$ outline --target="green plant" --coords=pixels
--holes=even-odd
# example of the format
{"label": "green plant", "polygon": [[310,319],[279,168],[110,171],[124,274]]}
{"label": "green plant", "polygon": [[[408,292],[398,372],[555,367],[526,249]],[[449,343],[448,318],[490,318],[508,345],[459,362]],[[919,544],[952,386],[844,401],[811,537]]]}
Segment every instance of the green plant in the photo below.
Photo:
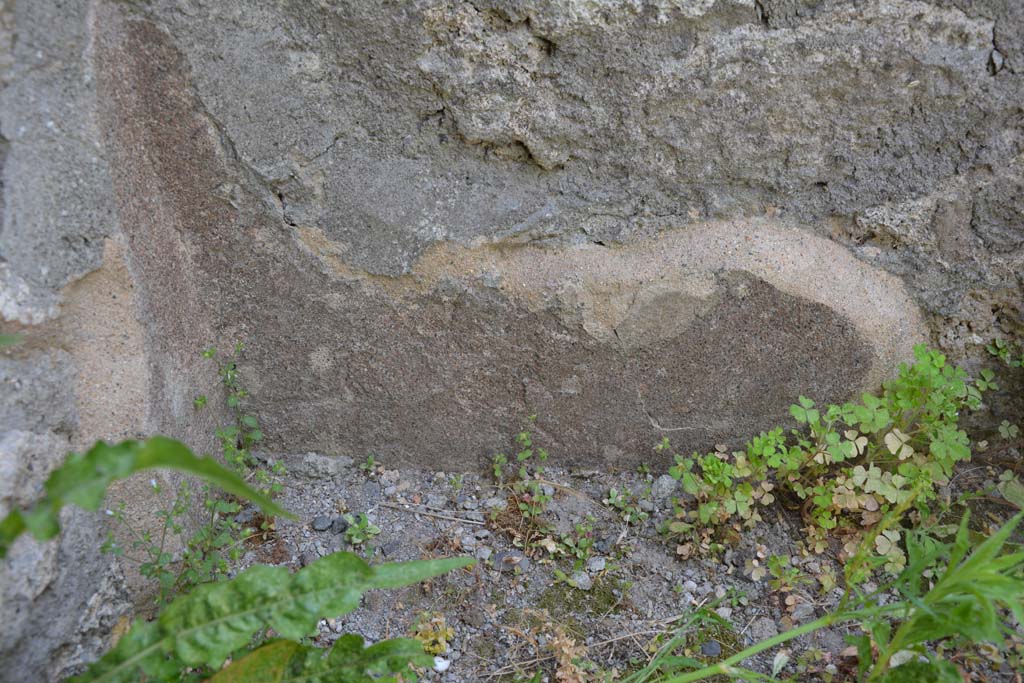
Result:
{"label": "green plant", "polygon": [[593,517],[588,517],[586,521],[575,524],[573,533],[563,535],[559,545],[560,549],[567,555],[574,558],[574,569],[582,568],[584,562],[590,557],[594,543],[594,536]]}
{"label": "green plant", "polygon": [[[230,561],[237,561],[242,555],[244,542],[256,536],[271,533],[274,528],[273,516],[251,515],[255,528],[246,526],[235,520],[242,509],[237,499],[227,498],[207,485],[201,489],[198,504],[203,514],[197,517],[192,513],[197,506],[192,486],[186,482],[180,485],[171,504],[156,513],[163,521],[162,528],[156,538],[148,529],[137,530],[122,507],[109,512],[127,538],[127,549],[118,543],[111,531],[100,550],[118,555],[137,564],[141,575],[156,580],[159,587],[156,599],[159,604],[198,584],[219,580],[227,576]],[[217,362],[218,373],[225,391],[225,402],[233,418],[232,423],[216,431],[223,460],[240,476],[253,483],[267,496],[280,492],[279,476],[285,472],[281,462],[266,463],[253,453],[252,448],[263,438],[256,418],[244,412],[242,403],[250,394],[242,387],[237,370],[237,359],[245,348],[239,343],[227,358],[219,358],[216,349],[210,348],[203,352],[203,357]],[[206,395],[193,400],[198,411],[208,404]],[[165,550],[173,545],[183,548],[176,557]],[[171,544],[174,537],[178,538],[177,544]]]}
{"label": "green plant", "polygon": [[[275,642],[247,652],[252,639],[267,629],[293,643],[316,634],[318,621],[326,615],[343,615],[358,607],[362,593],[370,589],[394,588],[419,582],[450,570],[472,564],[468,559],[433,560],[371,566],[351,553],[336,553],[320,559],[294,574],[284,568],[259,565],[249,568],[230,581],[202,585],[175,600],[152,622],[137,621],[115,647],[73,682],[80,683],[137,681],[143,675],[150,681],[176,681],[178,674],[189,668],[217,671],[229,657],[242,662],[269,646],[278,657],[283,647]],[[290,661],[309,669],[321,664],[316,657],[304,657],[296,662],[293,649]],[[308,675],[307,671],[289,670],[290,675]],[[222,680],[228,680],[227,674],[221,671]]]}
{"label": "green plant", "polygon": [[418,617],[412,629],[412,637],[422,644],[422,649],[428,654],[438,656],[443,655],[449,650],[449,643],[455,636],[454,630],[448,625],[443,614],[436,612],[423,612]]}
{"label": "green plant", "polygon": [[[132,681],[167,682],[217,675],[215,680],[240,683],[273,680],[328,680],[327,676],[344,675],[342,679],[370,683],[378,675],[404,672],[410,662],[423,662],[418,642],[411,640],[386,641],[365,649],[357,636],[346,636],[326,655],[297,641],[315,635],[320,617],[345,614],[357,608],[364,591],[412,584],[473,563],[468,557],[370,566],[352,553],[336,553],[320,559],[294,574],[282,567],[253,566],[229,580],[201,585],[173,600],[153,621],[138,620],[111,650],[73,681],[119,683]],[[222,486],[234,495],[257,503],[269,514],[293,517],[235,474],[208,458],[198,458],[182,444],[159,436],[143,442],[129,441],[113,446],[99,442],[85,454],[73,454],[45,481],[46,497],[27,510],[15,509],[0,524],[0,552],[6,553],[11,543],[26,530],[44,541],[59,533],[58,512],[67,501],[89,510],[98,510],[110,482],[149,468],[166,467],[194,474]],[[283,639],[259,645],[270,631]]]}
{"label": "green plant", "polygon": [[782,555],[772,555],[767,560],[767,571],[773,577],[769,582],[770,587],[775,591],[784,592],[791,592],[801,585],[809,583],[812,579],[797,567],[792,565],[790,557]]}
{"label": "green plant", "polygon": [[992,355],[998,358],[1003,362],[1011,367],[1019,368],[1024,366],[1024,343],[1017,341],[1008,341],[998,338],[986,346],[987,351]]}
{"label": "green plant", "polygon": [[496,482],[500,485],[504,483],[505,472],[504,468],[508,465],[508,457],[504,454],[497,454],[493,456],[492,463],[492,471]]}
{"label": "green plant", "polygon": [[[163,521],[158,539],[148,530],[137,530],[127,518],[124,504],[106,512],[125,532],[130,541],[127,551],[110,531],[100,551],[122,557],[137,564],[141,575],[156,581],[159,587],[156,602],[163,603],[192,586],[219,579],[227,574],[229,561],[240,559],[242,542],[256,534],[252,528],[245,528],[233,520],[232,515],[238,512],[240,505],[215,496],[209,486],[203,486],[203,502],[207,515],[205,520],[185,542],[180,557],[176,558],[166,550],[170,537],[184,535],[193,507],[192,488],[189,483],[183,481],[171,506],[156,513]],[[155,493],[160,491],[153,479],[152,483]]]}
{"label": "green plant", "polygon": [[424,654],[422,646],[416,640],[400,638],[383,641],[366,647],[361,637],[354,634],[346,634],[339,638],[325,655],[323,649],[287,640],[275,640],[244,656],[209,679],[209,683],[317,683],[331,681],[343,681],[347,683],[396,683],[415,678],[410,675],[409,666],[428,667],[434,662],[431,657]]}
{"label": "green plant", "polygon": [[628,524],[633,525],[641,523],[649,518],[649,513],[643,510],[640,506],[640,498],[628,490],[622,490],[614,487],[608,490],[608,494],[601,500],[604,504],[618,511],[620,518]]}
{"label": "green plant", "polygon": [[[516,435],[515,442],[519,450],[515,453],[515,463],[519,466],[511,483],[511,490],[521,515],[529,520],[535,520],[542,515],[551,499],[550,495],[544,491],[544,485],[541,481],[549,454],[544,448],[534,448],[531,431],[523,430]],[[492,459],[494,475],[498,483],[503,483],[507,474],[504,469],[509,463],[509,458],[504,454],[497,454]]]}
{"label": "green plant", "polygon": [[[266,494],[280,493],[281,486],[274,476],[284,474],[284,466],[279,461],[265,465],[251,450],[264,438],[256,417],[244,411],[243,404],[249,393],[242,385],[238,375],[237,361],[244,350],[244,345],[238,342],[229,356],[219,358],[217,350],[212,347],[203,352],[203,356],[218,363],[218,373],[225,391],[225,401],[234,418],[233,423],[216,430],[216,436],[220,442],[222,458],[248,480],[254,480]],[[197,408],[206,406],[206,397],[200,396],[195,401]]]}
{"label": "green plant", "polygon": [[4,557],[15,539],[26,530],[39,540],[49,540],[60,532],[59,512],[67,502],[91,511],[99,510],[109,484],[138,472],[154,468],[170,468],[197,476],[218,486],[233,495],[253,501],[267,514],[295,518],[278,506],[264,494],[250,487],[244,480],[209,457],[198,458],[182,443],[163,437],[153,437],[145,441],[125,441],[115,445],[99,442],[84,453],[72,453],[61,467],[54,471],[44,484],[46,495],[29,509],[11,511],[0,523],[0,558]]}
{"label": "green plant", "polygon": [[[688,533],[694,526],[725,527],[738,521],[751,528],[761,521],[757,508],[772,503],[779,492],[801,504],[808,523],[808,547],[819,553],[827,547],[824,533],[839,528],[853,535],[873,527],[888,511],[913,497],[921,510],[935,497],[936,486],[948,481],[955,463],[971,458],[968,437],[957,425],[960,412],[980,407],[982,391],[996,387],[991,373],[983,373],[980,382],[971,382],[964,371],[948,364],[943,354],[918,345],[913,365],[900,364],[897,377],[885,383],[881,396],[864,393],[859,402],[820,407],[804,396],[789,410],[793,419],[803,426],[787,433],[780,427],[753,438],[743,451],[728,453],[724,447],[706,455],[674,456],[675,465],[668,471],[694,500],[693,504],[677,504],[677,525],[668,525],[671,533]],[[666,438],[655,449],[669,453],[670,445]],[[899,571],[898,558],[890,556],[890,570]],[[879,551],[891,549],[882,542]]]}
{"label": "green plant", "polygon": [[[865,634],[849,638],[859,652],[858,680],[874,683],[909,683],[913,681],[934,681],[938,683],[959,683],[962,679],[956,667],[941,657],[941,650],[927,648],[928,643],[947,640],[966,645],[984,643],[1002,645],[1015,630],[1006,615],[1011,615],[1018,624],[1024,623],[1024,552],[1004,552],[1009,538],[1024,517],[1021,512],[971,550],[967,514],[962,519],[954,540],[947,544],[924,530],[914,530],[907,537],[907,564],[893,581],[864,594],[857,590],[858,576],[879,561],[871,549],[877,535],[896,522],[909,505],[901,503],[880,522],[875,533],[864,538],[859,549],[845,567],[847,589],[836,610],[820,618],[761,641],[710,666],[672,656],[671,649],[661,649],[647,667],[625,679],[620,683],[643,683],[657,676],[660,683],[689,683],[718,676],[754,681],[770,680],[766,676],[741,666],[742,661],[814,631],[845,623],[859,623]],[[698,620],[692,615],[676,635],[677,639]],[[894,601],[888,596],[893,590],[900,596]]]}
{"label": "green plant", "polygon": [[344,518],[348,525],[344,533],[344,537],[347,542],[354,547],[364,544],[373,537],[381,533],[380,528],[370,523],[365,513],[360,513],[357,515],[345,514]]}
{"label": "green plant", "polygon": [[364,462],[359,465],[359,468],[368,476],[373,474],[377,469],[379,465],[373,454],[369,454]]}

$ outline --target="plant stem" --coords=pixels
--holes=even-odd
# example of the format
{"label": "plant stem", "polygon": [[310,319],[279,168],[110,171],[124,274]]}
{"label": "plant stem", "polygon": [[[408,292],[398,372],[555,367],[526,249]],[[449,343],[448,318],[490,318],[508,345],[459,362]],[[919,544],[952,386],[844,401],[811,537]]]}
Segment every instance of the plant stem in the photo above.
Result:
{"label": "plant stem", "polygon": [[860,616],[860,612],[845,614],[829,614],[796,628],[759,642],[736,654],[722,661],[699,670],[682,674],[668,679],[664,683],[690,683],[694,681],[700,681],[715,675],[730,675],[736,665],[748,658],[793,639],[843,621],[847,621]]}
{"label": "plant stem", "polygon": [[663,683],[689,683],[706,679],[716,675],[724,675],[732,677],[745,671],[736,666],[745,660],[764,651],[809,633],[841,623],[860,620],[867,616],[875,616],[905,609],[906,604],[902,602],[874,608],[844,612],[834,612],[796,628],[759,642],[726,659],[698,670],[686,673],[666,679]]}

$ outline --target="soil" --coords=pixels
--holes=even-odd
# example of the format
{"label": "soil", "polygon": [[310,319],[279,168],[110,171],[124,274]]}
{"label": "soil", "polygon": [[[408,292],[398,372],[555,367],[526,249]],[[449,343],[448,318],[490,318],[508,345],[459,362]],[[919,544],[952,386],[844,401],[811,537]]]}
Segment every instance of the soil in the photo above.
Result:
{"label": "soil", "polygon": [[[685,634],[677,654],[712,663],[772,635],[819,617],[837,604],[842,589],[827,587],[827,572],[842,578],[841,543],[834,539],[821,555],[805,551],[799,513],[775,504],[762,510],[763,521],[754,530],[737,529],[720,548],[701,549],[698,540],[669,538],[658,530],[673,516],[674,480],[652,473],[567,471],[550,462],[540,482],[551,498],[536,523],[522,516],[509,486],[499,486],[491,476],[360,466],[346,458],[309,454],[282,457],[288,469],[280,502],[301,517],[299,522],[277,521],[276,531],[248,550],[241,565],[262,562],[298,568],[338,549],[357,552],[373,563],[462,555],[478,558],[476,565],[410,588],[366,593],[360,610],[321,621],[317,644],[328,646],[343,633],[358,633],[370,642],[418,633],[424,640],[452,629],[436,646],[435,670],[422,671],[422,680],[467,683],[481,681],[576,681],[588,668],[595,681],[611,671],[620,676],[646,665],[659,645],[678,632]],[[785,644],[788,661],[778,676],[801,681],[849,681],[857,665],[843,636],[859,632],[854,627],[826,629]],[[1011,665],[981,651],[962,656],[967,681],[1019,681]],[[786,555],[804,578],[791,587],[771,586],[771,574],[755,580],[750,574],[752,560],[763,566],[772,555]],[[354,548],[332,521],[347,513],[364,513],[381,533]],[[1000,469],[976,464],[962,468],[948,494],[977,489],[997,478]],[[1015,509],[996,497],[979,499],[975,521],[984,529],[1005,520]],[[648,519],[628,524],[620,511],[604,503],[612,487],[633,493],[635,510],[647,511]],[[578,558],[542,547],[576,535],[579,523],[589,525],[590,551]],[[744,664],[769,674],[777,648]]]}

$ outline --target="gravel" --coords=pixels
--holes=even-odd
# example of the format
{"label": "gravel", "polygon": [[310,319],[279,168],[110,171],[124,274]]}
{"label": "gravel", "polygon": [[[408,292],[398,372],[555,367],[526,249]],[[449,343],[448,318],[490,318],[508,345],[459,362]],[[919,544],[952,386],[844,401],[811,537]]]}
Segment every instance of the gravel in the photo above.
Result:
{"label": "gravel", "polygon": [[[278,519],[278,539],[246,554],[246,562],[273,562],[303,566],[336,549],[344,523],[336,510],[355,515],[366,513],[382,531],[356,552],[374,563],[463,555],[479,560],[473,569],[449,573],[418,586],[364,594],[362,607],[346,615],[328,615],[316,642],[326,647],[343,633],[360,633],[370,644],[387,637],[405,636],[423,613],[439,613],[453,632],[445,672],[427,671],[422,680],[449,683],[476,683],[503,666],[551,654],[543,645],[571,623],[576,643],[590,642],[589,657],[624,671],[630,660],[647,654],[621,642],[615,650],[597,644],[622,634],[672,628],[667,621],[701,605],[715,609],[744,640],[775,636],[783,619],[799,619],[804,613],[787,614],[778,595],[765,582],[753,583],[742,571],[742,561],[754,555],[757,543],[769,546],[769,553],[795,556],[799,527],[766,522],[756,535],[745,535],[729,553],[737,568],[725,563],[726,553],[681,559],[674,552],[681,539],[664,539],[655,529],[670,517],[664,513],[634,525],[626,525],[617,512],[600,503],[610,486],[639,493],[649,487],[657,509],[678,490],[674,479],[628,473],[575,476],[550,466],[544,476],[557,484],[543,521],[562,530],[533,537],[534,542],[548,534],[556,543],[582,522],[593,526],[594,546],[582,561],[552,545],[553,552],[516,537],[516,527],[525,530],[525,522],[512,514],[491,518],[507,506],[508,490],[497,487],[486,477],[466,473],[457,491],[447,475],[404,470],[380,470],[370,475],[352,468],[344,481],[330,477],[287,482],[280,502],[310,522],[304,525]],[[697,644],[703,657],[715,658],[725,647],[718,640]],[[750,604],[724,602],[725,595],[746,593]],[[824,569],[831,561],[826,555],[811,559]],[[751,665],[770,672],[770,658]],[[548,679],[554,680],[550,665],[542,666]],[[554,571],[564,572],[569,581],[558,581]],[[829,651],[845,648],[840,639]],[[385,480],[390,494],[383,498]]]}

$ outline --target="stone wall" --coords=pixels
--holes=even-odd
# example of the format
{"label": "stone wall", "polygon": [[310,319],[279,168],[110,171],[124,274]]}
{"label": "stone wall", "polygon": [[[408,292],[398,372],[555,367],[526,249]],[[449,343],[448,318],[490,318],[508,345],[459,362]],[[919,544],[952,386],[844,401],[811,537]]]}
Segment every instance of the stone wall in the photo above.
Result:
{"label": "stone wall", "polygon": [[[387,2],[216,0],[6,0],[0,4],[0,208],[0,316],[28,341],[1,358],[0,505],[27,501],[68,447],[159,430],[204,449],[219,415],[192,410],[193,396],[215,391],[215,377],[198,356],[203,347],[247,343],[241,370],[272,450],[380,457],[390,463],[439,468],[477,468],[530,414],[554,456],[585,467],[630,467],[663,435],[692,448],[741,439],[780,420],[795,394],[836,401],[877,386],[918,341],[929,342],[976,366],[985,340],[1024,332],[1024,6],[1016,0],[507,0]],[[3,574],[0,655],[42,681],[94,655],[124,609],[109,564],[93,553],[103,528],[82,514],[59,544],[20,543]],[[991,401],[998,418],[1020,412],[1009,391]]]}

